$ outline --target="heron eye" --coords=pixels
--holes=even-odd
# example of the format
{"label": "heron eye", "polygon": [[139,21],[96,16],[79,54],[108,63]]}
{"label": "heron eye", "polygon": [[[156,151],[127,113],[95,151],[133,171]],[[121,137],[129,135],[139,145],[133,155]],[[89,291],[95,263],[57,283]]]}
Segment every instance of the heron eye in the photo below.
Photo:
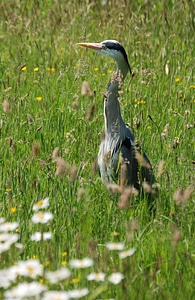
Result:
{"label": "heron eye", "polygon": [[105,44],[102,44],[102,49],[106,50],[107,48]]}

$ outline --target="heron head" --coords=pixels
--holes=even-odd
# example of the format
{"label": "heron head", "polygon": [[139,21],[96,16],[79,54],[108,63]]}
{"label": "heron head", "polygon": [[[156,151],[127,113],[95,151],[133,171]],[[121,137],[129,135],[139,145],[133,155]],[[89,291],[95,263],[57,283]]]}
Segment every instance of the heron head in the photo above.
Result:
{"label": "heron head", "polygon": [[130,66],[126,52],[124,48],[118,41],[114,40],[106,40],[99,43],[78,43],[78,45],[84,47],[92,49],[101,54],[105,56],[113,58],[117,63],[119,65],[123,64],[124,63],[127,65],[130,72],[131,74],[131,70]]}

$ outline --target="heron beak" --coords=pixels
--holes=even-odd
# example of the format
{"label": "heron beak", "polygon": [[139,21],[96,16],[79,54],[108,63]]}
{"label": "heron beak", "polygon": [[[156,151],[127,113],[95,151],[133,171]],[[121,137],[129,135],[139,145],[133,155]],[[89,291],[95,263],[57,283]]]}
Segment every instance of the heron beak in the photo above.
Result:
{"label": "heron beak", "polygon": [[102,44],[100,43],[78,43],[77,45],[88,48],[95,50],[101,50],[102,48]]}

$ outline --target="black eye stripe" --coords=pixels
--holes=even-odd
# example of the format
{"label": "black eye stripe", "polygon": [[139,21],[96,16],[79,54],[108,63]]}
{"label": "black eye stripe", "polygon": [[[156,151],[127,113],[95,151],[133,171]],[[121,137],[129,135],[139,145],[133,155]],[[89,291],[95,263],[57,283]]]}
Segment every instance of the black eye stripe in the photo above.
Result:
{"label": "black eye stripe", "polygon": [[123,46],[118,43],[108,42],[107,41],[104,45],[109,49],[117,50],[118,51],[123,52],[121,53],[125,56],[123,57],[127,57],[127,56],[126,52]]}
{"label": "black eye stripe", "polygon": [[130,71],[131,73],[131,71],[127,55],[125,50],[123,46],[119,43],[108,41],[104,43],[105,47],[105,49],[107,48],[113,50],[111,49],[118,51],[120,51],[123,55],[129,67]]}

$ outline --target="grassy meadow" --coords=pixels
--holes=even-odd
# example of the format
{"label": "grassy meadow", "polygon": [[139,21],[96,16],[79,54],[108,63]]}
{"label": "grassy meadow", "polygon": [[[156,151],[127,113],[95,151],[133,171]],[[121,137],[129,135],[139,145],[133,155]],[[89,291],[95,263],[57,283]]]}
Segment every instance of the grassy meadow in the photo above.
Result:
{"label": "grassy meadow", "polygon": [[[195,192],[195,64],[195,4],[193,0],[175,1],[117,1],[69,1],[42,1],[9,0],[0,2],[0,78],[1,90],[0,127],[0,299],[94,299],[193,299],[195,287]],[[129,205],[124,205],[124,195],[114,195],[105,188],[100,179],[97,166],[97,156],[104,123],[103,114],[103,95],[112,72],[116,69],[115,61],[77,46],[77,42],[100,42],[107,39],[116,39],[122,43],[127,52],[134,77],[127,76],[123,89],[121,109],[124,120],[129,123],[135,135],[152,162],[159,187],[159,191],[156,197],[156,214],[150,217],[146,199],[129,199]],[[85,95],[81,88],[84,80],[90,85],[90,93]]]}

